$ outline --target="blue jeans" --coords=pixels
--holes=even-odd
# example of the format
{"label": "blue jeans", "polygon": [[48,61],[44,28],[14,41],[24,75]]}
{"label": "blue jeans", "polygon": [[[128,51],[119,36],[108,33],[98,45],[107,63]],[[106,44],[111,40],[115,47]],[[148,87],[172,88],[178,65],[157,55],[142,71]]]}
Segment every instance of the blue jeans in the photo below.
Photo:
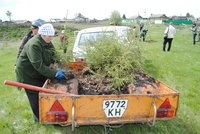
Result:
{"label": "blue jeans", "polygon": [[196,34],[197,36],[196,32],[194,35],[193,33],[193,44],[197,43],[196,42]]}

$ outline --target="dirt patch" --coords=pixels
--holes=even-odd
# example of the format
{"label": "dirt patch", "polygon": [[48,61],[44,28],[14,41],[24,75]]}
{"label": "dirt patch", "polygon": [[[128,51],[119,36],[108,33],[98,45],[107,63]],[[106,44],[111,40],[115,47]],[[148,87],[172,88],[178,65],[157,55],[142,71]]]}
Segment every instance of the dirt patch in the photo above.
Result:
{"label": "dirt patch", "polygon": [[84,95],[102,95],[121,94],[156,94],[159,90],[159,89],[154,78],[148,75],[141,71],[135,71],[137,72],[133,72],[132,74],[135,80],[135,84],[126,84],[118,89],[114,89],[111,85],[111,78],[107,77],[101,78],[94,77],[93,75],[89,74],[80,75],[75,77],[75,79],[56,81],[58,80],[52,80],[49,84],[48,88],[61,91],[63,92],[67,92],[75,94]]}

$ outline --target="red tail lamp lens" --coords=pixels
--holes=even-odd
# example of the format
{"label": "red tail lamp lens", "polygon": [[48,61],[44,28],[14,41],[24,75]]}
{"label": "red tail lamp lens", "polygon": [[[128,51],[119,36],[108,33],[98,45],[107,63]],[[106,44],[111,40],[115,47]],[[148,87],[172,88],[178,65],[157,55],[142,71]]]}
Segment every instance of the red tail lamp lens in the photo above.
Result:
{"label": "red tail lamp lens", "polygon": [[157,110],[157,116],[158,118],[169,117],[173,117],[174,113],[174,111],[171,107],[171,105],[169,99],[167,98],[160,106]]}

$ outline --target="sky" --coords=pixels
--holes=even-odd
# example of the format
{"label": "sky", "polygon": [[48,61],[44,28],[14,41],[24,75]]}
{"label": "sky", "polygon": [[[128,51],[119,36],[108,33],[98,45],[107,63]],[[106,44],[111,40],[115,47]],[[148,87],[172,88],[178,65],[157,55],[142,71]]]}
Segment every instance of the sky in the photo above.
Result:
{"label": "sky", "polygon": [[125,13],[126,18],[130,18],[134,16],[140,15],[143,17],[150,17],[151,14],[164,14],[168,16],[179,15],[177,16],[181,15],[185,16],[188,12],[196,18],[200,18],[200,4],[199,0],[142,0],[0,0],[0,19],[4,21],[9,20],[6,14],[7,11],[10,11],[12,13],[11,20],[27,20],[32,21],[40,18],[48,22],[52,18],[58,18],[63,19],[64,17],[70,19],[75,18],[76,14],[80,13],[84,16],[90,19],[101,19],[110,18],[112,11],[118,11],[121,16]]}

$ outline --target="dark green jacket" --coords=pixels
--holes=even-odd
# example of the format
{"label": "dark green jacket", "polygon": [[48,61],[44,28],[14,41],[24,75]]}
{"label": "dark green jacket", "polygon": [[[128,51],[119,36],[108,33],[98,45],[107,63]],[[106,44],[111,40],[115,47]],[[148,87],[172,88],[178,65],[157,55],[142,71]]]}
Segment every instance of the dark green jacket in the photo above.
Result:
{"label": "dark green jacket", "polygon": [[55,49],[52,43],[47,44],[42,38],[41,35],[36,35],[28,41],[23,50],[17,62],[16,67],[16,73],[17,81],[20,82],[41,87],[44,83],[47,78],[49,78],[51,79],[55,77],[57,71],[53,69],[50,68],[49,65],[54,62],[55,54]]}

